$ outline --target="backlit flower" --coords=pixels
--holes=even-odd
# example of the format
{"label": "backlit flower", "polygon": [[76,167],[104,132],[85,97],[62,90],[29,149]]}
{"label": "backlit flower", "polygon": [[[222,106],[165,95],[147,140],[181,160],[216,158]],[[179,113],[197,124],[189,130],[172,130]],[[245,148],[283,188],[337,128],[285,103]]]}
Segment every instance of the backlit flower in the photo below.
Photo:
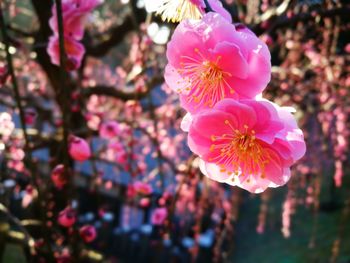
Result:
{"label": "backlit flower", "polygon": [[[84,32],[85,22],[88,16],[97,6],[104,1],[98,0],[62,0],[62,12],[64,31],[64,35],[70,37],[74,38],[76,40],[81,40],[83,36]],[[51,28],[55,35],[58,35],[58,27],[57,18],[56,5],[52,5],[52,16],[49,21],[50,28]]]}
{"label": "backlit flower", "polygon": [[[65,37],[64,39],[64,43],[65,51],[67,58],[66,64],[65,66],[67,70],[71,70],[79,68],[81,64],[81,62],[85,52],[85,48],[84,47],[81,43],[70,37]],[[60,65],[60,58],[59,37],[57,36],[51,36],[49,40],[49,45],[48,43],[47,51],[50,57],[51,61],[51,63],[56,65]]]}
{"label": "backlit flower", "polygon": [[251,192],[258,193],[263,191],[268,187],[276,187],[284,184],[290,179],[290,166],[305,154],[305,144],[302,132],[297,126],[296,122],[288,109],[280,107],[266,100],[255,101],[251,100],[236,101],[231,99],[225,99],[215,105],[213,109],[203,111],[193,116],[189,129],[188,143],[192,151],[200,156],[201,160],[200,167],[203,173],[214,180],[238,186]]}
{"label": "backlit flower", "polygon": [[[163,21],[179,22],[185,19],[199,19],[203,16],[205,5],[203,0],[161,0],[156,8],[156,14],[160,15]],[[156,1],[154,0],[148,0],[151,1]]]}
{"label": "backlit flower", "polygon": [[215,13],[207,13],[201,21],[189,20],[183,21],[176,29],[167,47],[167,52],[168,64],[165,70],[165,81],[173,90],[179,93],[182,106],[189,112],[194,113],[202,109],[213,107],[215,103],[225,98],[244,99],[249,99],[253,98],[265,88],[270,79],[271,66],[270,59],[270,54],[266,45],[260,40],[248,29],[240,25],[234,26],[226,20],[220,15]]}
{"label": "backlit flower", "polygon": [[[205,13],[205,4],[204,0],[163,0],[159,1],[153,0],[145,0],[146,10],[149,12],[156,12],[156,14],[160,15],[163,21],[179,22],[186,19],[201,19]],[[230,13],[224,8],[220,0],[208,0],[210,7],[213,11],[217,12],[230,22],[232,21]]]}
{"label": "backlit flower", "polygon": [[[83,38],[85,25],[85,21],[87,17],[97,5],[101,4],[102,0],[62,0],[62,13],[65,51],[67,56],[65,68],[68,70],[74,70],[80,67],[81,61],[85,52],[85,48],[79,41]],[[58,23],[55,3],[52,7],[52,16],[49,21],[49,25],[53,32],[53,35],[49,39],[47,50],[53,64],[60,65],[60,61]]]}

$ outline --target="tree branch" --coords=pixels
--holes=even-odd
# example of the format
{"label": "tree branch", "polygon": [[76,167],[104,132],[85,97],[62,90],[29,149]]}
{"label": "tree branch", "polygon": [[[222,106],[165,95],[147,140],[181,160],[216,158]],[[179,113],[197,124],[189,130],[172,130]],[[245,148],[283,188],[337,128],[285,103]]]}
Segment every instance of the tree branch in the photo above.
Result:
{"label": "tree branch", "polygon": [[89,46],[89,45],[85,43],[86,49],[86,55],[88,56],[99,57],[103,56],[109,52],[109,50],[122,41],[126,35],[134,29],[132,18],[131,16],[127,16],[121,24],[111,29],[109,35],[108,39],[93,46]]}
{"label": "tree branch", "polygon": [[126,91],[120,90],[110,86],[101,86],[103,85],[82,89],[82,91],[85,96],[98,95],[103,95],[111,97],[117,98],[123,101],[134,100],[136,99],[140,100],[144,98],[155,88],[164,81],[162,77],[154,77],[154,78],[150,80],[147,84],[147,89],[144,91],[138,92],[140,91]]}

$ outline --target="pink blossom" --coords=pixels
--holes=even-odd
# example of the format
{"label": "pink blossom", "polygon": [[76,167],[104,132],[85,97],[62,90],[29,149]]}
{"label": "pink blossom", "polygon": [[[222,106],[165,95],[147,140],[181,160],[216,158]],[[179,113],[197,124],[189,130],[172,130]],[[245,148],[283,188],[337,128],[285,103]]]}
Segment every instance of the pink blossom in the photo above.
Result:
{"label": "pink blossom", "polygon": [[30,108],[25,110],[25,120],[26,124],[31,125],[33,125],[36,119],[37,115],[36,111],[32,108]]}
{"label": "pink blossom", "polygon": [[7,67],[8,66],[4,66],[0,65],[0,87],[5,84],[9,75],[9,73]]}
{"label": "pink blossom", "polygon": [[203,111],[194,116],[189,130],[188,143],[191,150],[201,157],[200,167],[203,173],[214,180],[232,185],[236,185],[253,193],[263,192],[268,187],[276,187],[284,184],[290,179],[290,166],[304,155],[306,149],[302,131],[298,129],[297,124],[289,110],[278,106],[266,100],[255,101],[251,100],[236,101],[232,99],[225,99],[215,105],[213,109]]}
{"label": "pink blossom", "polygon": [[[62,12],[64,31],[65,36],[72,37],[76,40],[81,40],[83,36],[84,32],[84,27],[85,21],[87,17],[97,6],[104,1],[98,0],[62,0]],[[51,28],[55,35],[58,35],[58,29],[57,18],[56,5],[53,5],[52,10],[52,16],[49,21],[50,28]]]}
{"label": "pink blossom", "polygon": [[149,207],[150,203],[150,199],[145,197],[143,198],[141,198],[139,202],[139,204],[142,208],[146,208]]}
{"label": "pink blossom", "polygon": [[151,223],[154,225],[162,225],[166,219],[167,217],[167,209],[163,207],[161,208],[156,208],[153,212],[151,218]]}
{"label": "pink blossom", "polygon": [[150,195],[153,191],[152,186],[147,183],[139,181],[136,181],[134,184],[134,188],[136,191],[137,192],[144,195]]}
{"label": "pink blossom", "polygon": [[[85,52],[85,48],[82,44],[71,37],[64,37],[64,42],[65,50],[67,57],[67,61],[65,66],[67,70],[71,70],[79,68],[81,64],[81,61],[83,57]],[[49,45],[48,43],[47,51],[50,57],[52,63],[56,65],[60,65],[60,58],[59,37],[57,36],[51,36],[49,40]]]}
{"label": "pink blossom", "polygon": [[84,226],[80,228],[79,233],[83,240],[87,243],[89,243],[95,240],[97,235],[97,233],[95,227],[91,225],[84,225]]}
{"label": "pink blossom", "polygon": [[91,152],[89,144],[83,139],[75,136],[71,136],[69,139],[69,153],[72,158],[77,161],[84,161],[90,158],[91,156]]}
{"label": "pink blossom", "polygon": [[234,26],[217,13],[207,13],[200,21],[192,20],[186,20],[179,24],[174,33],[171,40],[168,44],[167,49],[168,64],[165,70],[165,79],[167,84],[175,91],[179,93],[182,106],[191,113],[195,113],[202,109],[213,107],[215,103],[225,98],[244,99],[249,98],[253,98],[260,93],[266,86],[270,79],[271,66],[270,59],[270,54],[266,44],[260,40],[248,29],[240,25]]}
{"label": "pink blossom", "polygon": [[102,123],[100,129],[99,128],[99,133],[100,137],[106,139],[110,139],[116,137],[120,131],[119,125],[118,122],[114,121],[107,121],[109,122]]}
{"label": "pink blossom", "polygon": [[67,183],[67,179],[65,176],[65,170],[64,165],[60,164],[59,164],[52,170],[51,175],[51,179],[56,187],[59,189],[60,189]]}
{"label": "pink blossom", "polygon": [[63,226],[66,227],[71,227],[76,221],[76,213],[72,208],[68,207],[67,207],[59,213],[58,219],[58,223]]}
{"label": "pink blossom", "polygon": [[[80,67],[82,58],[83,58],[85,51],[84,46],[78,41],[82,39],[84,34],[84,27],[85,21],[89,13],[98,5],[103,2],[99,0],[64,0],[62,3],[62,13],[64,33],[64,44],[67,57],[66,65],[65,66],[67,70],[74,70]],[[60,65],[59,39],[56,6],[55,3],[52,8],[52,16],[49,21],[49,24],[54,34],[49,39],[47,50],[53,64]]]}
{"label": "pink blossom", "polygon": [[134,185],[131,184],[127,186],[127,189],[126,194],[128,198],[133,198],[135,197],[137,193],[135,189]]}

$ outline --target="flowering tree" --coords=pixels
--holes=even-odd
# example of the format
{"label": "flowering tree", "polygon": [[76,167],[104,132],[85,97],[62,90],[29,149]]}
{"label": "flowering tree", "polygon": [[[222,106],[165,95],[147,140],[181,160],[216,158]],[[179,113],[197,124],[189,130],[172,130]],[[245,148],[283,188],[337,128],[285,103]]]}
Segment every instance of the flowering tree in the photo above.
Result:
{"label": "flowering tree", "polygon": [[[245,236],[265,235],[274,230],[287,239],[292,235],[292,215],[297,216],[301,207],[305,207],[311,220],[308,242],[310,250],[318,247],[322,223],[319,213],[323,211],[339,211],[339,218],[334,224],[335,231],[327,247],[329,253],[305,258],[306,262],[313,260],[337,262],[350,254],[344,244],[349,240],[347,221],[350,207],[349,181],[345,175],[349,172],[349,99],[350,7],[347,1],[236,0],[165,0],[121,1],[79,0],[29,1],[1,0],[0,24],[1,30],[0,55],[0,213],[0,257],[8,261],[8,244],[19,244],[27,260],[37,262],[125,261],[130,262],[212,262],[257,260],[248,256],[240,256],[239,242],[246,226],[254,231]],[[240,221],[245,212],[258,204],[260,209],[248,215],[256,221]],[[278,206],[282,211],[276,215],[270,211]],[[276,218],[281,218],[281,223],[274,225]]]}

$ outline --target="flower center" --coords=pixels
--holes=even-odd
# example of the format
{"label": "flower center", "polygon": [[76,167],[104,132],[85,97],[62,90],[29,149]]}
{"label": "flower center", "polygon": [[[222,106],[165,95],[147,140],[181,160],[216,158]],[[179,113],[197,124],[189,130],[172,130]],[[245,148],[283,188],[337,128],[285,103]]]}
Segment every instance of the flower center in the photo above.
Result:
{"label": "flower center", "polygon": [[198,48],[195,48],[195,52],[199,55],[199,59],[182,55],[182,61],[180,64],[180,69],[177,71],[186,79],[185,90],[190,91],[188,99],[189,102],[193,101],[198,104],[198,108],[201,105],[212,107],[219,101],[225,98],[225,95],[228,90],[232,95],[234,91],[226,81],[228,77],[231,77],[231,73],[224,71],[219,67],[219,63],[222,58],[221,56],[217,56],[215,61],[206,59],[200,52]]}
{"label": "flower center", "polygon": [[263,178],[265,178],[265,166],[269,163],[270,157],[268,153],[264,151],[264,149],[259,141],[255,136],[255,131],[251,129],[245,124],[243,130],[235,129],[229,121],[225,119],[225,125],[228,125],[233,132],[217,136],[215,135],[211,135],[212,144],[209,150],[218,154],[213,156],[215,157],[209,158],[209,162],[214,162],[221,168],[220,172],[226,172],[230,175],[233,173],[244,176],[259,175]]}
{"label": "flower center", "polygon": [[179,22],[185,19],[198,19],[202,18],[202,15],[203,11],[201,7],[189,0],[163,0],[163,1],[162,5],[158,8],[157,12],[158,16],[160,14],[163,21],[166,21]]}

